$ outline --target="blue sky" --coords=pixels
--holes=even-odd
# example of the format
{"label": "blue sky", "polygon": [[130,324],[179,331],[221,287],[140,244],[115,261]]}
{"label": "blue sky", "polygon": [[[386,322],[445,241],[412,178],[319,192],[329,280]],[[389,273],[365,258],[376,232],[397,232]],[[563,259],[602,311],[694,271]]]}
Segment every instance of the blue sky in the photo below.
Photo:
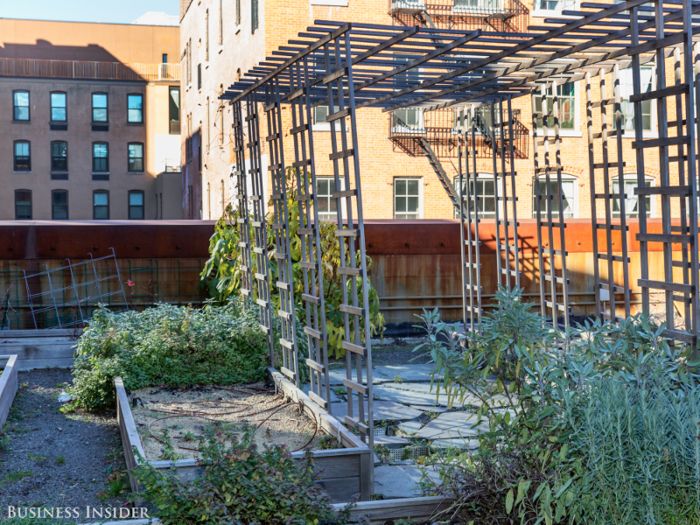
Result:
{"label": "blue sky", "polygon": [[148,11],[162,11],[172,15],[179,15],[179,0],[0,0],[0,18],[12,18],[52,20],[116,23],[130,23]]}

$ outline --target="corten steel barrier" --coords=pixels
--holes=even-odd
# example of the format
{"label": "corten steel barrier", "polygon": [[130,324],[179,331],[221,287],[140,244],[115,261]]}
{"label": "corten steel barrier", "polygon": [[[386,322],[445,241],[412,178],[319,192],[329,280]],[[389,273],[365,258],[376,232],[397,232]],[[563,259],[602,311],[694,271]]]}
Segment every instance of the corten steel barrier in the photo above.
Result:
{"label": "corten steel barrier", "polygon": [[[696,57],[693,40],[700,27],[692,17],[700,11],[700,3],[689,0],[629,0],[616,4],[582,3],[579,10],[565,10],[562,18],[545,18],[543,26],[531,26],[528,33],[464,31],[422,26],[408,27],[320,21],[245,74],[220,97],[234,105],[234,114],[242,114],[244,103],[249,136],[234,132],[236,152],[249,153],[239,159],[238,170],[247,172],[241,188],[252,178],[254,215],[249,225],[256,231],[254,252],[258,254],[257,299],[261,309],[261,325],[269,331],[271,315],[265,252],[260,180],[263,175],[259,111],[282,116],[281,105],[292,105],[294,118],[271,119],[266,139],[277,153],[294,144],[295,160],[286,166],[281,154],[273,154],[270,169],[274,181],[289,167],[304,181],[296,198],[307,215],[309,203],[314,206],[315,155],[309,110],[321,105],[328,107],[332,153],[322,161],[333,165],[337,225],[336,234],[340,241],[344,323],[343,346],[347,352],[345,386],[350,390],[347,423],[373,445],[371,351],[364,222],[362,212],[360,153],[357,138],[356,112],[365,107],[379,107],[388,112],[419,106],[431,112],[454,106],[489,112],[500,116],[498,139],[493,133],[493,169],[496,184],[500,173],[504,188],[496,210],[495,239],[496,282],[510,288],[519,284],[524,259],[515,215],[513,130],[505,129],[512,120],[511,98],[540,93],[541,108],[533,107],[534,151],[537,259],[529,262],[536,275],[542,312],[555,324],[570,325],[570,310],[567,238],[560,143],[562,110],[558,86],[581,80],[604,79],[607,74],[618,75],[620,68],[632,68],[634,82],[629,100],[633,105],[638,196],[661,195],[661,233],[652,232],[644,204],[639,207],[640,279],[642,307],[649,313],[654,289],[664,294],[667,336],[697,344],[698,302],[698,243],[696,131],[699,116],[695,101],[700,92],[700,71],[693,70]],[[624,186],[615,195],[609,192],[609,171],[621,166],[609,152],[611,135],[604,125],[600,135],[589,130],[592,193],[596,202],[596,170],[603,170],[605,223],[594,217],[595,301],[598,314],[606,310],[601,290],[608,290],[609,317],[617,321],[615,292],[623,292],[626,316],[631,291],[602,278],[598,261],[608,261],[608,271],[622,262],[625,283],[633,273],[628,254],[615,254],[609,241],[617,231],[627,237],[627,222],[610,220],[611,200],[624,210]],[[457,193],[448,181],[443,182],[468,230],[460,234],[463,314],[466,327],[475,330],[482,307],[480,238],[478,202],[469,195],[469,156],[477,156],[463,135],[459,166],[460,187],[467,182]],[[318,342],[308,363],[318,385],[317,398],[328,384],[327,337],[315,328],[307,305],[306,334]],[[646,139],[643,134],[642,102],[656,100],[660,138]],[[620,127],[621,96],[606,97],[605,88],[596,101],[588,99],[588,111],[611,105]],[[651,278],[649,244],[662,243],[662,279]],[[641,65],[655,61],[656,88],[641,85]],[[644,186],[645,169],[656,162],[662,181],[658,187]],[[298,362],[295,345],[283,337],[279,341],[287,363]],[[675,85],[666,87],[666,58],[676,56]],[[318,295],[303,294],[303,301],[323,308],[323,289],[318,287]],[[679,199],[679,224],[673,224],[671,199]],[[308,270],[320,272],[318,254],[306,262]],[[599,163],[594,141],[602,138],[603,161]],[[315,236],[314,224],[305,223],[310,247]],[[676,113],[671,123],[667,117],[669,101],[676,103]],[[284,240],[273,256],[284,261]],[[605,251],[599,249],[598,233],[603,233]],[[682,315],[676,315],[675,303],[684,304]],[[353,412],[355,394],[359,400],[357,418]],[[544,187],[540,190],[539,176],[544,175]],[[280,229],[290,227],[286,216]]]}

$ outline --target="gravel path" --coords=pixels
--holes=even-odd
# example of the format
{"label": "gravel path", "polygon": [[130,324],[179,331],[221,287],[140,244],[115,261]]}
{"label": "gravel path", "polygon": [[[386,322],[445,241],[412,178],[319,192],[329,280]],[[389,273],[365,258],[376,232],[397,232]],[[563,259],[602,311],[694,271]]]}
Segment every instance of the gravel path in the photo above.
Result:
{"label": "gravel path", "polygon": [[[64,507],[79,508],[84,512],[86,506],[101,508],[120,507],[127,497],[120,489],[128,489],[128,478],[119,474],[124,467],[120,436],[115,413],[91,414],[79,412],[62,415],[57,398],[65,384],[71,381],[71,370],[43,369],[27,372],[19,372],[19,390],[0,439],[8,441],[0,450],[0,521],[7,516],[8,506],[51,507]],[[109,476],[122,478],[120,482],[108,481]]]}

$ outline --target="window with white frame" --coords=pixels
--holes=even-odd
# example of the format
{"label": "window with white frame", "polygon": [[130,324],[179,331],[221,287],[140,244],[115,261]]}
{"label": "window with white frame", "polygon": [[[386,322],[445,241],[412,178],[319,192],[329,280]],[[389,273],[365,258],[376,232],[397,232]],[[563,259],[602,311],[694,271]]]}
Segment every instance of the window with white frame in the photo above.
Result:
{"label": "window with white frame", "polygon": [[[620,71],[619,79],[622,102],[620,106],[621,111],[622,129],[626,132],[634,132],[634,104],[630,102],[630,98],[633,93],[633,72],[632,68],[627,68]],[[646,100],[641,102],[642,114],[642,127],[643,131],[652,131],[652,100]],[[640,67],[641,83],[641,93],[653,91],[653,67]],[[613,130],[617,125],[617,119],[613,112]]]}
{"label": "window with white frame", "polygon": [[496,12],[502,10],[502,0],[454,0],[453,12],[478,12]]}
{"label": "window with white frame", "polygon": [[565,10],[575,9],[578,3],[574,0],[535,0],[533,6],[533,16],[545,16],[554,13],[558,14]]}
{"label": "window with white frame", "polygon": [[394,178],[394,219],[422,219],[422,178]]}
{"label": "window with white frame", "polygon": [[543,219],[548,215],[548,204],[551,202],[552,218],[560,218],[559,201],[559,194],[562,193],[563,203],[563,218],[573,218],[577,216],[578,206],[578,179],[572,176],[566,175],[562,175],[562,188],[560,190],[556,175],[550,175],[550,191],[551,199],[546,197],[548,193],[547,189],[546,176],[542,176],[533,183],[533,217],[537,216],[537,187],[542,198],[538,200]]}
{"label": "window with white frame", "polygon": [[[496,198],[498,190],[496,182],[492,174],[479,174],[476,179],[470,176],[469,183],[469,198],[468,209],[471,216],[474,217],[478,205],[479,218],[495,218],[497,202]],[[460,186],[459,177],[455,177],[454,182],[454,186],[458,193],[466,195],[467,178],[463,178],[461,189]],[[459,211],[457,208],[455,216],[459,217]],[[502,184],[500,178],[497,184]]]}
{"label": "window with white frame", "polygon": [[[576,130],[577,92],[576,85],[574,82],[557,86],[558,120],[560,130]],[[554,101],[551,87],[547,89],[547,107],[543,110],[547,113],[553,113],[553,109]],[[534,95],[535,99],[535,113],[543,113],[542,96],[538,93]],[[547,125],[550,130],[554,128],[554,114],[547,119]],[[543,118],[537,118],[537,128],[541,128],[543,124]]]}
{"label": "window with white frame", "polygon": [[402,108],[392,112],[392,133],[403,133],[422,134],[426,133],[424,125],[423,111],[422,108]]}
{"label": "window with white frame", "polygon": [[[625,195],[625,216],[628,218],[639,218],[639,196],[635,194],[635,190],[638,186],[638,181],[637,174],[627,174],[623,176],[623,192]],[[646,195],[643,200],[648,217],[653,215],[653,202],[650,195]],[[619,199],[616,198],[612,200],[612,211],[613,217],[621,217],[620,203]],[[620,194],[620,181],[618,176],[612,180],[612,194]],[[645,187],[653,186],[654,180],[652,177],[645,177]]]}
{"label": "window with white frame", "polygon": [[316,197],[318,208],[318,212],[319,220],[324,221],[335,221],[337,218],[337,200],[331,196],[334,191],[335,185],[334,177],[329,177],[325,176],[316,178]]}

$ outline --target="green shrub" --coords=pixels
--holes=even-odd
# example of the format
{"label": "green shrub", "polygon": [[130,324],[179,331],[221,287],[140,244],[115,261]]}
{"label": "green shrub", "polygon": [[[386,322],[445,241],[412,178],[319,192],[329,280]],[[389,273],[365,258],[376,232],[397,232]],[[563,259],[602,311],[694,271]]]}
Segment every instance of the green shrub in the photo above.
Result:
{"label": "green shrub", "polygon": [[230,385],[265,380],[268,361],[268,349],[264,335],[258,325],[257,314],[253,308],[243,309],[239,302],[231,302],[221,307],[209,305],[201,309],[161,304],[140,312],[133,311],[116,314],[104,308],[97,311],[78,342],[71,393],[77,406],[91,410],[103,409],[115,405],[113,377],[121,376],[127,389],[132,390],[154,385],[178,386],[200,384]]}
{"label": "green shrub", "polygon": [[581,523],[615,525],[700,523],[700,390],[697,363],[689,360],[692,349],[672,346],[662,335],[665,327],[640,314],[616,324],[597,321],[563,333],[551,327],[514,293],[499,289],[497,309],[483,317],[480,331],[466,335],[457,333],[440,321],[436,311],[421,316],[429,336],[428,348],[435,363],[435,382],[454,399],[481,406],[478,413],[490,423],[490,430],[480,436],[480,448],[473,454],[449,451],[432,459],[446,482],[443,487],[425,482],[427,491],[449,494],[459,501],[451,511],[464,523]]}
{"label": "green shrub", "polygon": [[[214,235],[210,239],[210,257],[201,273],[202,284],[213,298],[223,302],[231,297],[237,297],[240,292],[242,275],[240,268],[243,261],[239,244],[242,234],[238,211],[229,205],[221,219],[216,223]],[[321,244],[322,259],[320,265],[322,269],[326,312],[326,331],[328,335],[329,356],[339,358],[345,354],[342,344],[345,336],[345,315],[340,309],[343,299],[343,285],[352,297],[352,278],[338,273],[338,269],[341,265],[340,242],[345,243],[345,258],[349,257],[349,247],[346,238],[334,235],[338,225],[332,222],[321,222],[318,227]],[[300,226],[299,203],[296,199],[297,192],[294,169],[289,169],[286,175],[290,249],[294,279],[294,290],[297,314],[297,337],[299,345],[307,345],[307,335],[303,333],[304,303],[300,297],[304,292],[304,271],[299,264],[304,258],[304,244],[298,230]],[[275,231],[272,227],[274,221],[272,215],[267,215],[267,227],[269,280],[271,284],[271,299],[274,304],[273,312],[280,310],[280,293],[274,283],[278,280],[278,260],[273,257],[275,250]],[[380,304],[378,295],[370,281],[364,283],[359,276],[354,279],[361,298],[363,284],[368,285],[370,330],[373,336],[383,336],[385,320],[379,309]],[[355,317],[350,315],[349,332],[355,334]],[[257,260],[253,256],[251,274],[257,273]],[[368,272],[373,261],[367,255],[365,261]],[[361,265],[361,254],[357,251],[355,265]],[[360,338],[364,339],[364,326],[360,326]],[[250,238],[255,239],[251,225]],[[252,294],[257,295],[256,286]],[[364,316],[360,321],[364,324]]]}
{"label": "green shrub", "polygon": [[203,473],[193,480],[183,481],[173,473],[163,474],[145,461],[133,472],[143,490],[134,497],[141,497],[152,503],[155,515],[166,525],[224,524],[237,525],[262,524],[270,525],[315,524],[340,525],[348,520],[349,508],[337,516],[331,507],[330,498],[314,485],[313,462],[310,451],[302,462],[294,459],[285,447],[266,447],[261,452],[252,443],[252,434],[247,430],[239,441],[236,434],[219,430],[208,432],[200,441],[199,448]]}

